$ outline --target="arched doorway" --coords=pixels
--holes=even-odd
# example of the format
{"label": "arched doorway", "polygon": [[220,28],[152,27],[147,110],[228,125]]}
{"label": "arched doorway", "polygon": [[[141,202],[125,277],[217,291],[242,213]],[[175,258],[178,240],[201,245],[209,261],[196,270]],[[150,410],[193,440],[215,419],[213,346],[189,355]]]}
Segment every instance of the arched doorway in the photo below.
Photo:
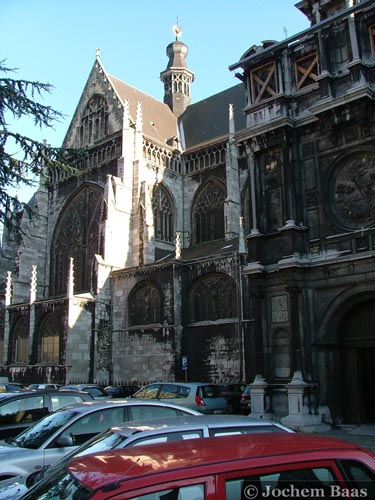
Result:
{"label": "arched doorway", "polygon": [[339,324],[339,333],[341,352],[341,357],[344,385],[344,397],[346,401],[343,401],[344,421],[348,423],[356,423],[375,422],[375,328],[375,299],[370,298],[353,305],[346,313]]}

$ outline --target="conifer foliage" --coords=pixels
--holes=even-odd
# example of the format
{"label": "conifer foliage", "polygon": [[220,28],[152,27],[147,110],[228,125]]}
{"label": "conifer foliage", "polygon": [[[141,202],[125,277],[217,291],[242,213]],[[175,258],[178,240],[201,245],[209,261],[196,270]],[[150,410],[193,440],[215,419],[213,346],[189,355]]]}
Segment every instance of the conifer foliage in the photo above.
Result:
{"label": "conifer foliage", "polygon": [[41,129],[52,126],[63,118],[63,114],[49,106],[41,103],[40,101],[46,93],[50,93],[53,88],[49,83],[42,83],[38,81],[18,80],[9,77],[17,70],[5,67],[3,59],[0,63],[0,222],[7,231],[18,239],[22,237],[18,223],[21,214],[25,211],[32,217],[34,212],[32,206],[19,200],[16,191],[24,186],[33,186],[36,178],[42,176],[47,183],[49,175],[53,169],[60,169],[69,170],[71,174],[75,170],[71,165],[77,160],[78,152],[50,146],[14,131],[12,126],[7,123],[10,119],[16,124],[19,119],[25,117],[33,120],[35,126]]}

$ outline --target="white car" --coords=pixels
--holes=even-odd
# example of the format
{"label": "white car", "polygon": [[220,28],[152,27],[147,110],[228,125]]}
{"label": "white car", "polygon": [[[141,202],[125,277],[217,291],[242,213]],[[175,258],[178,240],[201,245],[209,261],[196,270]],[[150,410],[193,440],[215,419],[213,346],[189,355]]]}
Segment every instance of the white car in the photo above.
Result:
{"label": "white car", "polygon": [[3,480],[21,475],[24,476],[49,466],[96,435],[114,426],[128,421],[139,420],[161,417],[168,417],[186,415],[202,415],[194,410],[177,405],[155,401],[131,400],[113,399],[115,400],[84,402],[66,406],[45,417],[14,438],[10,438],[4,441],[0,441],[0,485]]}
{"label": "white car", "polygon": [[98,453],[108,450],[162,442],[218,436],[266,432],[282,433],[295,431],[275,422],[252,418],[245,416],[206,416],[202,415],[196,416],[185,415],[185,416],[138,421],[112,428],[91,439],[87,443],[71,452],[48,469],[32,474],[27,477],[22,476],[5,481],[0,481],[0,500],[16,500],[38,481],[45,483],[53,480],[73,457],[81,456],[91,453]]}

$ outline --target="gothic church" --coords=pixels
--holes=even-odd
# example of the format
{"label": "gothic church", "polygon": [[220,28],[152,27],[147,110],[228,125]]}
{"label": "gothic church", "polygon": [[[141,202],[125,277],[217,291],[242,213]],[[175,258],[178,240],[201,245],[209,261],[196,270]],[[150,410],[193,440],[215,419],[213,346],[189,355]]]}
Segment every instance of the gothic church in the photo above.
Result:
{"label": "gothic church", "polygon": [[370,0],[300,0],[295,6],[309,18],[310,28],[280,42],[268,41],[250,47],[229,68],[239,78],[239,84],[194,104],[190,97],[195,74],[187,67],[187,45],[177,39],[167,46],[168,61],[160,76],[164,91],[163,103],[107,73],[98,51],[62,147],[86,149],[87,157],[76,176],[57,171],[47,184],[42,180],[31,202],[38,216],[30,220],[25,213],[20,222],[25,235],[21,246],[4,234],[0,262],[4,285],[4,320],[0,334],[0,373],[21,381],[36,381],[117,383],[184,380],[221,382],[262,381],[266,395],[265,412],[276,417],[288,414],[287,388],[297,373],[307,390],[303,399],[309,413],[340,422],[358,423],[374,420],[375,352],[375,4]]}

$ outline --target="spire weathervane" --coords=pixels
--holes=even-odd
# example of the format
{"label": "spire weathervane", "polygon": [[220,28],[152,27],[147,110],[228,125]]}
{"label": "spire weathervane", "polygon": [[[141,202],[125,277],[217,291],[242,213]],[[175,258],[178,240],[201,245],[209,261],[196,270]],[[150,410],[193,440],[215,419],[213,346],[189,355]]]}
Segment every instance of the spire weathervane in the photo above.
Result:
{"label": "spire weathervane", "polygon": [[178,17],[176,17],[176,24],[173,25],[172,29],[175,34],[176,40],[177,41],[180,36],[181,38],[182,32],[182,31],[181,27],[178,22]]}

